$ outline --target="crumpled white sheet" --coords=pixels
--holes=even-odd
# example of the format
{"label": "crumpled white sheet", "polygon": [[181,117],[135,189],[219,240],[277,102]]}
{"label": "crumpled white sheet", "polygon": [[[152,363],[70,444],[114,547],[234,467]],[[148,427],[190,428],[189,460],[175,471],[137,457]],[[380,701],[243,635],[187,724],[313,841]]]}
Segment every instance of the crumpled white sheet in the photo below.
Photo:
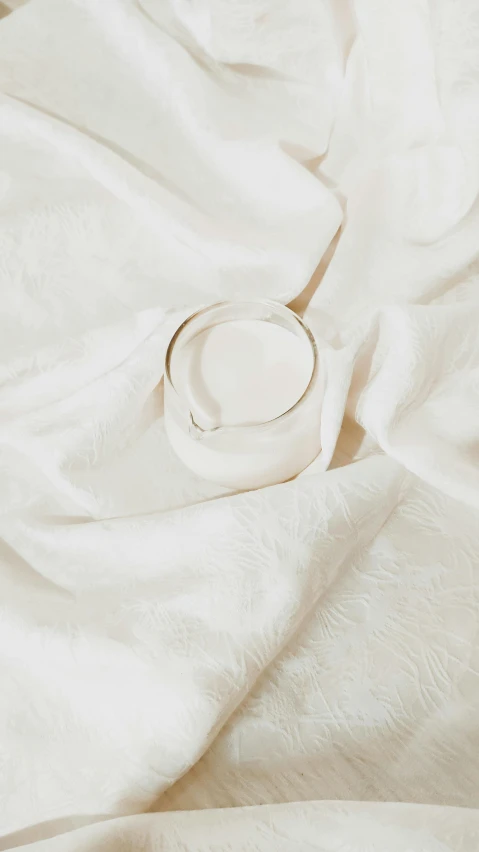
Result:
{"label": "crumpled white sheet", "polygon": [[[479,448],[479,9],[476,0],[403,0],[399,3],[350,0],[33,0],[0,23],[0,774],[0,849],[62,850],[213,849],[442,850],[471,852],[479,847],[479,647],[478,642]],[[162,378],[164,348],[178,322],[197,305],[237,296],[296,300],[312,277],[317,289],[305,314],[318,339],[327,374],[320,458],[296,482],[237,496],[193,477],[170,452],[162,427]]]}

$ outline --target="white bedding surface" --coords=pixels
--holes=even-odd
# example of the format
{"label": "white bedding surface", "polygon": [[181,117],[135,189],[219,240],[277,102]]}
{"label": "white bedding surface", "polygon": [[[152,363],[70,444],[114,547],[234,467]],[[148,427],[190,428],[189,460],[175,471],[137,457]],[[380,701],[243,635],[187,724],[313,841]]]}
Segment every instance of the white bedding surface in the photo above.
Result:
{"label": "white bedding surface", "polygon": [[[479,848],[479,646],[478,642],[479,462],[479,7],[476,0],[404,0],[400,3],[350,0],[32,0],[0,22],[0,849],[123,852],[131,850],[280,850],[473,852]],[[327,372],[320,458],[294,482],[237,496],[193,477],[172,455],[162,429],[162,379],[164,350],[178,321],[199,305],[225,298],[266,297],[301,305],[310,276],[317,288],[306,312]]]}

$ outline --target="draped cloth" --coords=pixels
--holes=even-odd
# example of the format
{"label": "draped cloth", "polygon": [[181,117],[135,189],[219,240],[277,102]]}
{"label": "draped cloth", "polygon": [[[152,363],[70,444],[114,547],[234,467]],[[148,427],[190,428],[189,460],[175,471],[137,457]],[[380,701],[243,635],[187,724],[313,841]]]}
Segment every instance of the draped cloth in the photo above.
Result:
{"label": "draped cloth", "polygon": [[[479,459],[479,9],[476,0],[31,0],[0,23],[0,850],[25,845],[34,852],[126,852],[130,850],[280,850],[474,852],[479,846],[479,645],[478,641]],[[194,476],[173,456],[164,433],[162,379],[165,348],[178,324],[201,304],[241,298],[272,298],[301,310],[316,336],[325,378],[321,456],[294,482],[237,495]]]}

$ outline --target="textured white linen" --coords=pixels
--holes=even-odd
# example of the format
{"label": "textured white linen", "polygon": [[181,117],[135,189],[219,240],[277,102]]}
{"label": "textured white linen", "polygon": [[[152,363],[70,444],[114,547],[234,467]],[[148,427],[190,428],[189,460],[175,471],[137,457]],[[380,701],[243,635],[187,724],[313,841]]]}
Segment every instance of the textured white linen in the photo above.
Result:
{"label": "textured white linen", "polygon": [[[404,0],[400,3],[327,0],[33,0],[0,22],[0,593],[0,849],[38,841],[31,850],[224,849],[474,850],[479,847],[478,624],[479,394],[478,195],[479,181],[479,9],[475,0]],[[265,296],[287,302],[301,294],[318,264],[321,282],[307,311],[327,372],[321,456],[296,482],[236,496],[194,477],[172,456],[163,433],[161,381],[165,346],[178,322],[196,306],[223,298]],[[115,819],[148,810],[179,812]],[[91,823],[77,832],[40,840]]]}
{"label": "textured white linen", "polygon": [[446,852],[452,848],[456,852],[471,852],[477,848],[479,826],[477,810],[384,803],[355,803],[309,802],[283,805],[197,811],[121,818],[69,833],[54,839],[20,847],[33,852],[137,852],[159,852],[173,850],[205,852],[242,849],[254,852],[287,852],[309,850],[320,852],[404,852]]}

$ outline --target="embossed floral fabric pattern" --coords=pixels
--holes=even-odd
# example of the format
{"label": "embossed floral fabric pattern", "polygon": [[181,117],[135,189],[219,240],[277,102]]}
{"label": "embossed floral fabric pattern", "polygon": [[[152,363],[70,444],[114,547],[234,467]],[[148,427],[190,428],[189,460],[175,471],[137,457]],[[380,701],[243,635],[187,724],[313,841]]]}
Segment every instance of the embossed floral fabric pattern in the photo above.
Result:
{"label": "embossed floral fabric pattern", "polygon": [[[475,0],[404,0],[400,3],[326,0],[32,0],[0,22],[0,847],[69,852],[148,850],[411,850],[472,852],[479,847],[479,613],[477,556],[479,545],[479,206],[479,10]],[[300,304],[311,275],[318,285],[305,314],[317,338],[325,379],[321,456],[295,482],[237,495],[193,477],[171,453],[163,429],[162,377],[165,348],[176,326],[197,306],[222,299],[264,297]]]}

